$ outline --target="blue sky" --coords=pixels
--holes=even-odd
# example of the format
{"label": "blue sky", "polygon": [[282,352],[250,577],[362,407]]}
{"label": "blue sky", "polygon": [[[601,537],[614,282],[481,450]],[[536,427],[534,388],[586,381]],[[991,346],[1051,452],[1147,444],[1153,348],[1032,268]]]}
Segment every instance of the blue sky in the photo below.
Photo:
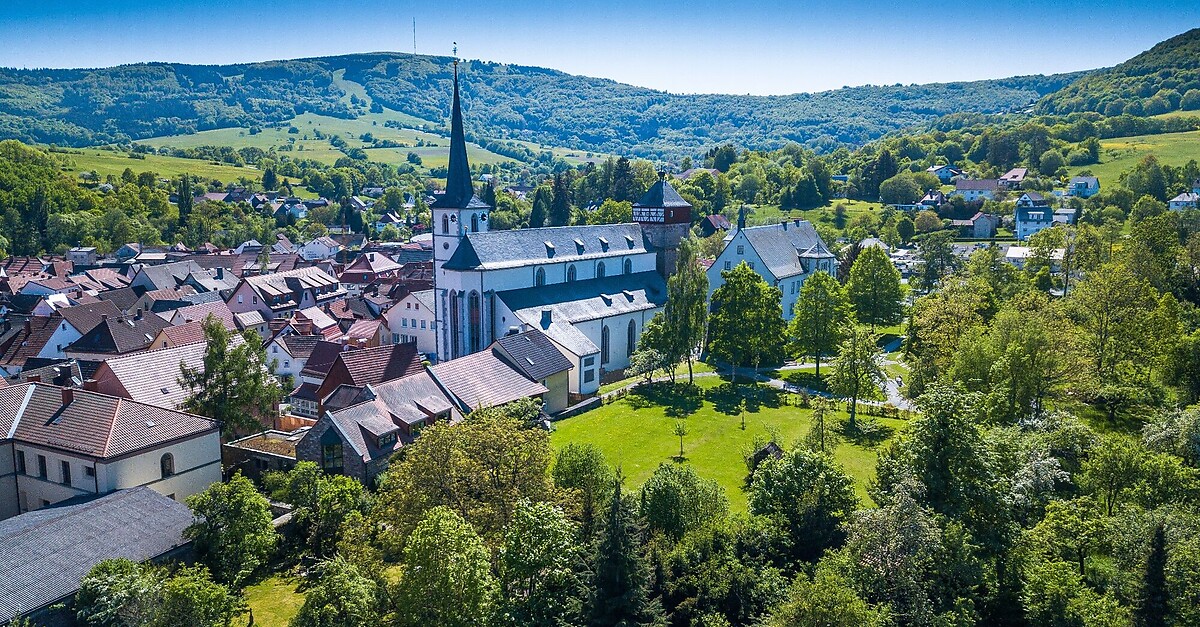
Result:
{"label": "blue sky", "polygon": [[653,2],[571,0],[493,1],[454,0],[337,2],[255,0],[161,1],[108,0],[3,0],[0,15],[0,67],[94,67],[150,60],[201,63],[224,63],[384,50],[413,50],[412,20],[417,19],[417,52],[447,55],[456,40],[462,57],[541,66],[676,92],[779,94],[830,89],[848,85],[940,82],[1089,69],[1115,64],[1169,37],[1200,26],[1200,0],[1020,0],[1000,3],[963,0],[956,2],[863,2],[662,0]]}

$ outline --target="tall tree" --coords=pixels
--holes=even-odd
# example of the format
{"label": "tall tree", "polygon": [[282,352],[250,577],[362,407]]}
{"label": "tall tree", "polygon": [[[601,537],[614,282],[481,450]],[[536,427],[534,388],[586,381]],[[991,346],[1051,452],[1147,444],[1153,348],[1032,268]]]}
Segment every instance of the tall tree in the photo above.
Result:
{"label": "tall tree", "polygon": [[708,328],[709,349],[717,358],[727,361],[731,367],[753,363],[756,369],[764,359],[779,356],[785,340],[786,324],[782,318],[781,293],[778,288],[769,285],[743,261],[731,270],[722,272],[723,284],[713,292]]}
{"label": "tall tree", "polygon": [[842,339],[842,333],[852,315],[851,305],[845,290],[829,273],[817,272],[803,283],[793,310],[794,315],[789,325],[788,333],[791,343],[790,347],[792,354],[801,357],[812,357],[816,364],[816,376],[820,377],[821,356],[834,351]]}
{"label": "tall tree", "polygon": [[271,365],[260,337],[252,329],[247,329],[238,342],[231,342],[231,334],[219,320],[209,315],[202,324],[207,344],[202,368],[193,368],[180,364],[180,382],[189,389],[189,396],[183,406],[187,410],[219,421],[225,434],[255,431],[260,429],[259,417],[268,417],[282,397],[281,385],[271,371]]}
{"label": "tall tree", "polygon": [[552,204],[552,193],[550,189],[544,185],[539,187],[535,190],[532,206],[529,223],[530,228],[540,228],[544,226]]}
{"label": "tall tree", "polygon": [[1151,541],[1150,553],[1145,564],[1140,595],[1135,612],[1135,624],[1139,627],[1166,627],[1170,603],[1166,577],[1166,570],[1168,561],[1165,530],[1163,522],[1155,525]]}
{"label": "tall tree", "polygon": [[559,173],[554,176],[553,183],[553,195],[548,216],[550,226],[565,226],[571,224],[571,211],[572,207],[570,181],[565,173]]}
{"label": "tall tree", "polygon": [[279,180],[274,168],[269,166],[264,169],[262,177],[262,186],[265,191],[275,191],[279,185]]}
{"label": "tall tree", "polygon": [[622,156],[616,160],[612,175],[612,184],[608,195],[612,200],[630,202],[636,200],[639,192],[636,188],[636,183],[631,163],[627,157]]}
{"label": "tall tree", "polygon": [[506,530],[498,558],[498,577],[501,591],[497,621],[500,625],[548,627],[581,624],[586,590],[581,576],[584,558],[582,547],[577,541],[577,528],[560,509],[550,504],[522,501],[518,505],[513,518]]}
{"label": "tall tree", "polygon": [[728,501],[722,487],[713,480],[700,478],[690,464],[662,463],[641,488],[639,513],[647,522],[650,531],[664,534],[676,542],[686,534],[724,518],[728,509]]}
{"label": "tall tree", "polygon": [[154,620],[150,623],[151,627],[172,627],[182,625],[201,627],[228,627],[235,616],[242,612],[242,602],[224,586],[214,582],[205,567],[183,567],[165,582],[157,600]]}
{"label": "tall tree", "polygon": [[289,622],[289,627],[350,627],[380,624],[379,591],[376,582],[359,571],[357,567],[340,557],[336,557],[317,566],[315,580],[304,597],[304,602],[296,616]]}
{"label": "tall tree", "polygon": [[580,516],[582,524],[581,535],[584,540],[590,541],[598,527],[600,517],[604,507],[610,501],[610,495],[615,477],[613,472],[600,449],[593,444],[568,443],[559,450],[551,472],[554,484],[558,489],[576,491],[580,502]]}
{"label": "tall tree", "polygon": [[194,198],[189,174],[184,174],[181,178],[177,196],[178,198],[177,202],[179,218],[179,226],[181,231],[189,225],[189,220],[194,204]]}
{"label": "tall tree", "polygon": [[853,480],[827,455],[800,448],[792,451],[780,459],[767,459],[755,470],[750,491],[750,506],[753,513],[784,522],[795,560],[816,560],[828,548],[839,546],[844,538],[844,526],[856,508],[858,500],[854,492]]}
{"label": "tall tree", "polygon": [[953,251],[952,244],[954,235],[952,231],[941,231],[924,235],[918,243],[920,285],[927,290],[932,290],[942,278],[950,274],[957,266],[958,260]]}
{"label": "tall tree", "polygon": [[849,430],[856,430],[857,403],[859,399],[878,397],[885,378],[881,363],[883,354],[877,345],[877,336],[866,329],[849,324],[844,333],[845,337],[832,364],[833,371],[829,383],[831,391],[849,399]]}
{"label": "tall tree", "polygon": [[643,551],[643,531],[634,510],[634,506],[622,492],[619,479],[614,482],[611,502],[593,560],[594,565],[593,592],[590,604],[590,625],[597,627],[611,627],[646,624],[662,621],[662,609],[657,599],[651,598],[652,574]]}
{"label": "tall tree", "polygon": [[666,334],[674,338],[688,367],[689,383],[693,383],[693,366],[697,351],[704,341],[708,320],[706,310],[709,285],[706,272],[698,262],[698,242],[689,236],[680,243],[675,272],[667,281],[667,302],[664,310]]}
{"label": "tall tree", "polygon": [[885,326],[899,323],[904,309],[901,300],[903,296],[899,272],[882,249],[878,247],[870,246],[861,251],[851,266],[847,291],[850,302],[854,305],[856,318],[860,323],[869,325],[873,332],[876,326]]}
{"label": "tall tree", "polygon": [[489,623],[495,608],[497,588],[491,570],[489,550],[470,524],[449,508],[440,506],[430,510],[408,539],[404,552],[404,569],[399,585],[395,587],[398,625],[405,627],[436,625],[444,627],[467,627]]}
{"label": "tall tree", "polygon": [[273,527],[269,502],[257,490],[253,483],[238,472],[228,483],[215,483],[205,490],[188,498],[187,503],[197,520],[184,530],[184,537],[192,541],[196,557],[208,566],[218,581],[224,582],[236,589],[243,587],[258,570],[268,562],[279,539]]}

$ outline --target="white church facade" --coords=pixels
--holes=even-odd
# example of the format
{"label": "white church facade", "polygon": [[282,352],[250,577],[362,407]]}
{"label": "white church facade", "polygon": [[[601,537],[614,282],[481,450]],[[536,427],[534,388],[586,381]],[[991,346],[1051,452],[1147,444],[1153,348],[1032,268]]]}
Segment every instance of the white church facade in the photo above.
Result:
{"label": "white church facade", "polygon": [[475,197],[466,156],[456,73],[451,126],[451,150],[446,192],[431,205],[434,251],[434,294],[437,324],[437,352],[440,362],[484,350],[495,340],[508,334],[536,328],[546,334],[572,363],[569,391],[576,398],[596,393],[605,374],[626,368],[645,324],[666,304],[666,273],[674,268],[674,254],[690,223],[690,207],[663,178],[635,206],[635,212],[650,223],[566,226],[495,231],[488,230],[490,207]]}

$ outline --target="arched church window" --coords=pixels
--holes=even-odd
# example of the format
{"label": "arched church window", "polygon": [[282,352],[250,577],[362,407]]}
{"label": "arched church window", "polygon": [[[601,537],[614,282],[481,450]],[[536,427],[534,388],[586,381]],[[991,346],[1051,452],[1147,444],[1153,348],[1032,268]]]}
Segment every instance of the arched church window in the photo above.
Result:
{"label": "arched church window", "polygon": [[604,262],[600,261],[597,265],[596,274],[597,278],[601,278],[606,276],[606,268]]}
{"label": "arched church window", "polygon": [[576,266],[574,264],[568,265],[566,277],[567,282],[572,282],[576,280],[577,276]]}
{"label": "arched church window", "polygon": [[545,285],[545,272],[543,268],[540,267],[535,270],[535,286],[541,286]]}
{"label": "arched church window", "polygon": [[636,322],[630,319],[627,330],[627,357],[631,356],[635,350],[637,337],[636,336]]}
{"label": "arched church window", "polygon": [[610,360],[610,336],[609,327],[606,325],[602,327],[601,340],[601,364],[607,364]]}
{"label": "arched church window", "polygon": [[442,226],[442,234],[449,234],[449,220],[447,215],[443,213],[441,222]]}
{"label": "arched church window", "polygon": [[623,274],[627,275],[632,273],[632,263],[631,259],[625,259],[623,263]]}

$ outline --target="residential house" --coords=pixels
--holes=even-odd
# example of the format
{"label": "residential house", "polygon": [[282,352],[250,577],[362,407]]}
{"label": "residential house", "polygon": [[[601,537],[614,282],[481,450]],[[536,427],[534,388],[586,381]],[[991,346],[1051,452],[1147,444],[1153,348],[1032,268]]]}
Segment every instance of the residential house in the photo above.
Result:
{"label": "residential house", "polygon": [[1173,211],[1180,211],[1186,209],[1193,209],[1197,208],[1200,201],[1200,193],[1192,192],[1186,192],[1178,195],[1170,200],[1168,204],[1169,209]]}
{"label": "residential house", "polygon": [[1067,186],[1066,195],[1084,198],[1090,198],[1100,192],[1100,184],[1098,178],[1094,176],[1076,176],[1071,178]]}
{"label": "residential house", "polygon": [[407,293],[384,313],[393,343],[414,343],[419,353],[426,356],[436,354],[436,324],[433,305],[434,292],[430,289]]}
{"label": "residential house", "polygon": [[[182,367],[203,371],[207,344],[201,337],[200,341],[166,348],[157,348],[129,355],[114,357],[101,362],[84,386],[87,389],[108,395],[168,409],[180,409],[192,393],[180,380]],[[230,338],[230,348],[242,346],[242,338],[235,336]]]}
{"label": "residential house", "polygon": [[952,195],[960,196],[967,202],[974,202],[986,199],[994,199],[997,191],[1000,191],[1000,183],[995,179],[959,179],[955,181],[955,189]]}
{"label": "residential house", "polygon": [[770,285],[777,287],[783,292],[781,304],[784,318],[790,320],[803,283],[814,272],[836,273],[837,259],[829,250],[810,222],[801,220],[787,221],[778,224],[744,228],[744,215],[739,217],[739,228],[726,237],[725,246],[708,272],[710,297],[725,282],[720,274],[744,262]]}
{"label": "residential house", "polygon": [[60,319],[56,329],[51,337],[36,355],[42,358],[54,358],[61,359],[65,357],[64,349],[79,339],[86,333],[94,328],[107,317],[118,318],[122,315],[121,311],[109,301],[100,301],[93,303],[61,308],[56,311]]}
{"label": "residential house", "polygon": [[33,624],[75,624],[70,602],[79,589],[81,580],[102,560],[122,558],[137,562],[155,562],[178,556],[190,548],[190,541],[184,538],[183,531],[195,521],[191,511],[184,503],[165,497],[150,487],[135,487],[93,498],[25,514],[0,521],[0,596],[0,623],[7,624],[20,618],[30,618]]}
{"label": "residential house", "polygon": [[925,195],[919,200],[917,204],[923,207],[931,210],[935,210],[939,207],[947,203],[947,199],[944,193],[940,190],[928,190]]}
{"label": "residential house", "polygon": [[[1034,256],[1035,252],[1033,248],[1022,246],[1010,246],[1003,252],[1006,262],[1018,268],[1023,268],[1028,259]],[[1051,270],[1058,273],[1065,256],[1065,249],[1054,249],[1051,253]]]}
{"label": "residential house", "polygon": [[72,262],[74,266],[93,266],[97,264],[98,258],[96,247],[75,247],[68,250],[66,256],[68,261]]}
{"label": "residential house", "polygon": [[15,323],[5,322],[5,332],[0,337],[0,377],[12,377],[22,372],[29,360],[37,359],[38,355],[47,345],[61,324],[62,317],[56,316],[34,316]]}
{"label": "residential house", "polygon": [[323,400],[341,385],[360,387],[382,383],[421,372],[424,368],[414,346],[410,344],[392,344],[373,348],[343,350],[337,355],[317,389],[318,412],[322,411]]}
{"label": "residential house", "polygon": [[354,293],[360,293],[365,286],[392,278],[400,271],[401,265],[383,253],[375,252],[364,252],[356,257],[352,263],[347,266],[339,277],[339,281],[350,291]]}
{"label": "residential house", "polygon": [[11,487],[0,491],[0,519],[41,508],[70,499],[145,485],[176,500],[182,500],[221,480],[219,424],[207,418],[85,390],[38,383],[24,383],[0,388],[0,443],[8,454],[0,458],[0,476]]}
{"label": "residential house", "polygon": [[387,468],[391,457],[404,446],[412,442],[422,428],[442,422],[460,422],[463,413],[429,372],[420,371],[408,376],[375,385],[365,386],[356,393],[358,402],[332,412],[325,412],[296,445],[297,460],[316,462],[326,473],[349,475],[368,485]]}
{"label": "residential house", "polygon": [[926,169],[926,172],[935,176],[944,184],[948,184],[958,177],[962,175],[962,171],[949,164],[933,165]]}
{"label": "residential house", "polygon": [[1015,235],[1018,240],[1024,240],[1035,233],[1054,225],[1054,211],[1046,198],[1037,192],[1030,191],[1025,193],[1017,200],[1014,213]]}
{"label": "residential house", "polygon": [[300,375],[315,347],[320,343],[324,341],[321,336],[292,334],[288,335],[277,335],[266,344],[267,360],[272,364],[274,373],[280,378],[291,377],[293,381],[300,381]]}
{"label": "residential house", "polygon": [[343,324],[343,337],[348,345],[364,348],[373,348],[393,343],[390,331],[385,321],[377,319],[365,319]]}
{"label": "residential house", "polygon": [[545,413],[553,415],[565,410],[569,404],[570,371],[573,367],[572,363],[553,343],[546,335],[536,329],[501,337],[493,343],[491,349],[496,356],[529,379],[539,383],[548,390],[543,396]]}
{"label": "residential house", "polygon": [[1028,168],[1014,168],[1010,170],[999,179],[999,186],[1004,189],[1008,189],[1012,190],[1019,189],[1027,177]]}
{"label": "residential house", "polygon": [[732,226],[728,218],[721,214],[710,214],[702,219],[699,224],[702,237],[709,237],[716,233],[720,232],[724,233],[730,230]]}
{"label": "residential house", "polygon": [[542,399],[548,390],[544,385],[533,380],[507,364],[493,350],[486,350],[430,366],[428,371],[438,383],[451,397],[460,412],[467,414],[477,409],[500,406],[526,398]]}
{"label": "residential house", "polygon": [[328,236],[322,236],[309,241],[299,248],[298,253],[305,261],[332,259],[343,250],[342,246],[337,242]]}
{"label": "residential house", "polygon": [[136,315],[131,316],[111,317],[102,316],[101,322],[77,340],[64,348],[65,357],[101,361],[112,357],[150,348],[155,339],[163,329],[171,325],[157,315],[149,314]]}
{"label": "residential house", "polygon": [[995,237],[1000,220],[998,216],[990,214],[986,214],[978,212],[969,219],[963,220],[951,220],[951,227],[959,230],[960,237],[980,239],[990,239]]}
{"label": "residential house", "polygon": [[244,277],[232,294],[227,298],[226,303],[234,314],[258,310],[266,320],[287,316],[299,309],[320,305],[345,298],[346,292],[334,276],[317,267],[308,267],[272,274]]}

